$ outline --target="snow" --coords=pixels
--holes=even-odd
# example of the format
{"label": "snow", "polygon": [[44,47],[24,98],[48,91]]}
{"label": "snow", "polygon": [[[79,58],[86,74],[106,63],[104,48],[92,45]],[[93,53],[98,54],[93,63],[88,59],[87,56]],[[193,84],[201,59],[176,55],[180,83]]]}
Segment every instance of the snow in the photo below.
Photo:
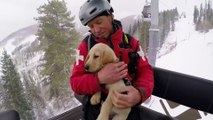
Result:
{"label": "snow", "polygon": [[[156,60],[156,66],[159,67],[179,72],[204,78],[211,80],[213,80],[213,38],[212,40],[213,34],[213,30],[211,30],[207,33],[201,33],[197,31],[194,30],[194,26],[191,19],[186,18],[182,18],[181,20],[176,23],[176,30],[170,33],[166,41],[167,45],[170,41],[174,41],[176,42],[176,46],[171,53],[168,54]],[[162,51],[164,51],[164,48],[162,48]]]}
{"label": "snow", "polygon": [[[156,67],[158,67],[190,75],[204,78],[213,81],[213,38],[213,30],[210,30],[210,31],[206,33],[202,33],[194,30],[195,26],[193,23],[192,18],[193,17],[187,16],[189,17],[178,19],[180,20],[176,22],[175,27],[175,31],[170,32],[162,48],[158,51],[156,63]],[[163,103],[169,112],[169,114],[173,117],[175,117],[181,114],[185,111],[191,109],[185,106],[181,105],[180,105],[174,108],[170,108],[167,101],[163,99],[159,98],[155,96],[151,96],[148,103],[147,101],[144,105],[145,106],[162,113],[165,114],[165,113],[162,107],[161,103]],[[208,120],[213,119],[213,115],[209,114],[205,115],[203,111],[198,111],[201,117],[201,119],[199,120]]]}
{"label": "snow", "polygon": [[18,36],[17,38],[13,38],[7,41],[7,43],[3,48],[2,46],[3,49],[0,50],[1,54],[3,50],[4,49],[8,52],[7,53],[11,55],[15,48],[16,48],[20,45],[28,45],[26,44],[30,45],[36,38],[36,36],[34,35],[30,35],[32,36],[29,36],[24,39],[19,40]]}

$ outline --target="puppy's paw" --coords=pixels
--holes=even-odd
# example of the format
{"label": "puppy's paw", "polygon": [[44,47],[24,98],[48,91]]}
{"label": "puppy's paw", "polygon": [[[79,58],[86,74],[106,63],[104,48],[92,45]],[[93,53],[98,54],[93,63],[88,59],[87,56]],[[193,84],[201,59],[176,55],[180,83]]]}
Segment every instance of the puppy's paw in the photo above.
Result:
{"label": "puppy's paw", "polygon": [[116,115],[111,119],[114,120],[126,120],[128,116],[122,116]]}
{"label": "puppy's paw", "polygon": [[93,95],[90,100],[91,104],[94,105],[98,105],[96,104],[100,103],[100,96],[96,95]]}
{"label": "puppy's paw", "polygon": [[99,115],[97,119],[98,120],[109,120],[109,117],[107,116],[103,116]]}

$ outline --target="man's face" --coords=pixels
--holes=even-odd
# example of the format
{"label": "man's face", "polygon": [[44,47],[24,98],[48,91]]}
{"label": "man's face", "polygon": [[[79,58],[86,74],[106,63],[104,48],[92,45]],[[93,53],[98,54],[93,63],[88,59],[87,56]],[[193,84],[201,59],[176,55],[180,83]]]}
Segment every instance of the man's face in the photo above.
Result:
{"label": "man's face", "polygon": [[113,28],[112,24],[113,16],[99,16],[95,18],[89,22],[88,21],[88,26],[93,34],[97,37],[101,39],[106,38],[113,32]]}

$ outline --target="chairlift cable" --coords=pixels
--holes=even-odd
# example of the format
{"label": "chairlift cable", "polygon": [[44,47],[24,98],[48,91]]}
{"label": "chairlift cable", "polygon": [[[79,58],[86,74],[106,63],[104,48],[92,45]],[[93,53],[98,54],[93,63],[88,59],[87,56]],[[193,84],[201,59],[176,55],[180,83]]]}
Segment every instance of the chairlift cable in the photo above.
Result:
{"label": "chairlift cable", "polygon": [[166,4],[160,1],[159,3],[166,8],[168,8],[170,7]]}
{"label": "chairlift cable", "polygon": [[164,6],[169,9],[171,8],[171,5],[168,3],[166,3],[162,1],[159,2]]}

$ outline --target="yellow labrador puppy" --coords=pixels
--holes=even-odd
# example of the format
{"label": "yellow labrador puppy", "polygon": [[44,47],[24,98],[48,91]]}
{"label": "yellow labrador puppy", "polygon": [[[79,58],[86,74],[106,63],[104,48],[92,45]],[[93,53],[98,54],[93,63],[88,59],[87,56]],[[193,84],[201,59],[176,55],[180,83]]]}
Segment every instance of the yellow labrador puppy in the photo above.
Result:
{"label": "yellow labrador puppy", "polygon": [[[96,72],[100,70],[105,64],[114,62],[118,61],[118,59],[115,54],[113,50],[107,45],[102,43],[98,43],[92,47],[89,52],[86,58],[85,63],[85,69],[89,72]],[[97,119],[98,120],[109,120],[110,113],[113,112],[116,114],[113,118],[113,120],[126,120],[131,109],[132,108],[120,109],[115,107],[112,102],[111,95],[113,90],[117,90],[125,86],[123,80],[121,80],[115,83],[106,85],[106,87],[109,91],[108,95],[105,101],[103,102],[100,113]],[[100,92],[95,93],[90,100],[91,104],[95,105],[96,104],[100,103]]]}

